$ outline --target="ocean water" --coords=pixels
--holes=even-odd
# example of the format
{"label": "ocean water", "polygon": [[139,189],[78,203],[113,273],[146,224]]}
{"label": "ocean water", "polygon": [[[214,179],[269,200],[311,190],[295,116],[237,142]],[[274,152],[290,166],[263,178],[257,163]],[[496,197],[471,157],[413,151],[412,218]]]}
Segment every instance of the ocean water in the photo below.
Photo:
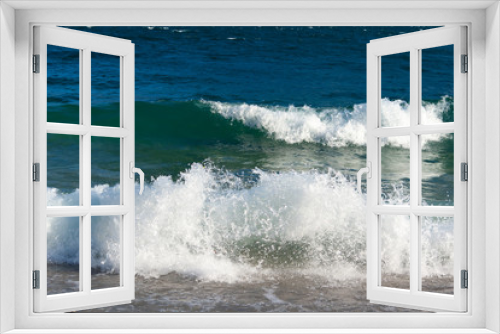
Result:
{"label": "ocean water", "polygon": [[[147,184],[143,196],[136,196],[136,271],[145,291],[164,277],[174,277],[175,284],[164,283],[165,290],[188,291],[190,286],[200,284],[223,284],[229,292],[245,284],[253,292],[258,282],[301,282],[303,288],[314,280],[335,286],[336,282],[362,282],[366,274],[366,255],[365,196],[356,192],[355,174],[366,162],[366,45],[370,40],[425,29],[421,27],[78,27],[74,29],[133,40],[136,46],[136,165],[145,172]],[[78,53],[64,48],[49,47],[48,82],[48,121],[78,123]],[[423,60],[422,118],[427,124],[453,121],[453,59],[448,46],[426,54]],[[426,205],[453,205],[453,138],[449,135],[422,136],[423,197]],[[78,201],[78,137],[48,135],[48,205],[76,205]],[[116,57],[92,55],[92,125],[118,125],[119,86]],[[119,199],[119,143],[97,138],[92,144],[92,204],[116,204]],[[422,233],[424,277],[448,277],[452,274],[453,224],[448,218],[428,218]],[[406,203],[409,195],[409,143],[405,137],[384,138],[382,161],[384,201],[390,204]],[[409,118],[409,73],[403,54],[383,63],[383,126],[397,126]],[[395,216],[390,218],[393,228],[383,235],[383,267],[390,281],[405,281],[409,268],[407,217]],[[74,266],[78,264],[78,227],[61,220],[50,222],[48,241],[58,245],[49,248],[48,259],[52,266]],[[93,230],[93,270],[105,274],[119,274],[119,241],[106,224],[96,224]],[[256,288],[267,302],[278,306],[270,311],[337,310],[328,303],[309,307],[295,301],[292,308],[272,293],[278,288],[264,284]],[[260,304],[254,303],[250,311],[269,311]],[[156,304],[147,311],[172,310]],[[179,307],[172,311],[193,311],[196,303],[187,308]],[[200,311],[227,311],[224,307]],[[443,285],[432,283],[437,290]]]}

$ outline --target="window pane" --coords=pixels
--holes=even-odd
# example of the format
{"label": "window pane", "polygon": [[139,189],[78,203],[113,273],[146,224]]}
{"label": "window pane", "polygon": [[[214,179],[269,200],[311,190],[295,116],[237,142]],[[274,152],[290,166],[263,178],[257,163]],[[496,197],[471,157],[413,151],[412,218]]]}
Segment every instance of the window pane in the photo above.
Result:
{"label": "window pane", "polygon": [[410,112],[409,108],[410,98],[410,52],[381,56],[381,127],[410,126]]}
{"label": "window pane", "polygon": [[121,249],[121,216],[93,216],[91,219],[91,252],[92,276],[91,287],[93,290],[120,286],[120,271]]}
{"label": "window pane", "polygon": [[91,121],[92,125],[120,127],[120,57],[100,53],[92,52],[91,57],[92,79],[92,89],[91,93],[92,101],[92,106]]}
{"label": "window pane", "polygon": [[47,122],[51,122],[79,124],[80,120],[79,104],[80,92],[79,78],[80,72],[80,50],[51,45],[47,45]]}
{"label": "window pane", "polygon": [[120,138],[92,137],[91,140],[91,176],[92,194],[91,205],[121,205],[120,190]]}
{"label": "window pane", "polygon": [[421,135],[422,157],[422,205],[429,205],[450,206],[454,206],[454,134],[437,134],[433,135]]}
{"label": "window pane", "polygon": [[47,206],[76,206],[80,205],[79,192],[79,184],[80,180],[79,171],[80,167],[79,164],[80,160],[79,147],[80,140],[79,136],[75,135],[47,134]]}
{"label": "window pane", "polygon": [[386,137],[380,139],[381,151],[381,204],[390,205],[405,205],[409,204],[410,198],[410,136],[396,136],[394,137]]}
{"label": "window pane", "polygon": [[381,286],[405,289],[410,289],[410,217],[402,215],[382,215],[380,218],[380,246]]}
{"label": "window pane", "polygon": [[454,219],[451,217],[421,217],[421,264],[422,286],[422,291],[449,294],[454,294],[453,256],[454,238],[453,239]]}
{"label": "window pane", "polygon": [[80,217],[49,217],[47,220],[47,293],[48,295],[72,292],[76,292],[80,290],[79,282],[80,232]]}
{"label": "window pane", "polygon": [[425,49],[421,50],[422,77],[421,79],[422,91],[421,124],[433,124],[454,121],[454,53],[454,45],[450,45],[440,47]]}

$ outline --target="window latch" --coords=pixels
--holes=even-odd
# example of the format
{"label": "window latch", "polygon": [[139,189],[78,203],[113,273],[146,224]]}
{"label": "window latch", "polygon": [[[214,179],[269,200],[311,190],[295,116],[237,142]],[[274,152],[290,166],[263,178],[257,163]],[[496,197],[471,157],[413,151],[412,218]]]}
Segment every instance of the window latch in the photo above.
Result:
{"label": "window latch", "polygon": [[371,162],[367,162],[367,167],[363,168],[360,169],[357,174],[357,190],[360,194],[362,192],[361,189],[361,182],[362,176],[363,174],[367,174],[367,179],[370,179],[372,175],[371,170]]}
{"label": "window latch", "polygon": [[134,166],[134,162],[130,162],[129,165],[129,175],[131,179],[134,179],[135,173],[139,174],[140,182],[140,186],[139,195],[142,195],[144,188],[144,172],[139,168],[135,168]]}

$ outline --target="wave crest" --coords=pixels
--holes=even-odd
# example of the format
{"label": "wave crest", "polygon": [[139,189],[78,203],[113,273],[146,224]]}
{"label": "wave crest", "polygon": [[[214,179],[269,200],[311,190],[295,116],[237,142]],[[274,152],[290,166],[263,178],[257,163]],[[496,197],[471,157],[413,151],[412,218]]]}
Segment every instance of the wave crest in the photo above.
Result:
{"label": "wave crest", "polygon": [[[316,143],[334,147],[343,147],[351,144],[358,145],[366,145],[366,104],[357,104],[350,108],[314,108],[307,106],[300,107],[292,106],[284,107],[274,106],[270,107],[243,103],[239,104],[208,101],[202,101],[210,106],[212,113],[218,114],[227,119],[241,122],[246,126],[263,130],[275,139],[282,140],[289,144],[305,143]],[[382,108],[384,112],[384,121],[382,126],[387,127],[398,126],[404,120],[409,120],[410,109],[407,102],[399,100],[391,101],[387,99],[382,99]],[[442,123],[443,115],[453,106],[450,97],[444,96],[439,102],[435,103],[426,102],[422,108],[422,121],[427,124]],[[398,138],[389,138],[388,143],[394,146],[406,147],[408,144]],[[426,136],[425,140],[440,140],[440,135]]]}

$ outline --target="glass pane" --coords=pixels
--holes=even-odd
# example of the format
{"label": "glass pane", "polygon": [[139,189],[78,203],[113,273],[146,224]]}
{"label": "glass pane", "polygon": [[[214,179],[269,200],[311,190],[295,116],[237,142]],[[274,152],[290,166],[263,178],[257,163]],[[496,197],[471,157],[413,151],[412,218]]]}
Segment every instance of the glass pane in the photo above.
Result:
{"label": "glass pane", "polygon": [[91,262],[92,268],[91,287],[93,290],[120,286],[120,270],[121,248],[121,216],[93,216],[91,219]]}
{"label": "glass pane", "polygon": [[80,291],[79,278],[80,218],[78,217],[51,217],[47,219],[47,295],[73,292]]}
{"label": "glass pane", "polygon": [[91,137],[91,176],[92,194],[91,205],[121,205],[120,190],[120,138]]}
{"label": "glass pane", "polygon": [[79,104],[80,92],[79,78],[80,72],[80,50],[50,45],[47,45],[47,122],[51,122],[79,124],[80,120]]}
{"label": "glass pane", "polygon": [[92,125],[120,127],[120,57],[100,53],[92,52],[91,57],[92,79],[92,85],[91,98],[92,96],[91,121]]}
{"label": "glass pane", "polygon": [[380,218],[380,236],[381,282],[381,286],[405,289],[410,289],[410,217],[403,215],[382,215]]}
{"label": "glass pane", "polygon": [[421,77],[422,93],[421,124],[433,124],[454,121],[454,45],[445,46],[421,50],[422,78]]}
{"label": "glass pane", "polygon": [[79,171],[80,168],[79,163],[80,159],[79,148],[80,138],[76,135],[47,134],[47,206],[76,206],[80,205],[79,192],[79,184],[80,180]]}
{"label": "glass pane", "polygon": [[396,136],[394,137],[386,137],[380,139],[381,149],[381,204],[390,205],[405,205],[409,204],[410,198],[410,136]]}
{"label": "glass pane", "polygon": [[410,112],[409,108],[410,98],[410,52],[400,53],[381,57],[381,127],[410,126]]}
{"label": "glass pane", "polygon": [[453,256],[454,238],[453,239],[454,219],[451,217],[421,217],[421,257],[422,291],[449,294],[454,294]]}
{"label": "glass pane", "polygon": [[435,134],[433,135],[421,135],[422,157],[422,205],[454,206],[454,134]]}

